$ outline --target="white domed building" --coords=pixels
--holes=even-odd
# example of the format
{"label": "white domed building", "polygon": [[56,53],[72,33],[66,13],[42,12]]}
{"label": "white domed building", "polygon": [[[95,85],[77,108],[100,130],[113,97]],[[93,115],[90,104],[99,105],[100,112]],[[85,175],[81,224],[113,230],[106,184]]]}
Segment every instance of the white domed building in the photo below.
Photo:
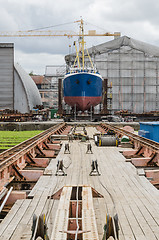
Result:
{"label": "white domed building", "polygon": [[0,43],[0,110],[5,109],[16,110],[21,113],[28,113],[32,110],[37,106],[42,105],[40,94],[36,85],[32,79],[24,70],[19,64],[14,64],[14,45],[11,43]]}

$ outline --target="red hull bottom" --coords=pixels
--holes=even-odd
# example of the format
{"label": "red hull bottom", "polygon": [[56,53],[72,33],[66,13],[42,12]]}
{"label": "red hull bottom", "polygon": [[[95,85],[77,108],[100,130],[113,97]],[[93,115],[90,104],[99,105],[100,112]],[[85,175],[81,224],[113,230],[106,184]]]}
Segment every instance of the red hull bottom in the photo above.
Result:
{"label": "red hull bottom", "polygon": [[72,107],[74,107],[76,104],[77,109],[83,111],[87,110],[91,108],[92,105],[93,107],[97,105],[101,102],[102,98],[101,96],[99,97],[74,97],[70,96],[72,97],[64,97],[64,101],[69,105]]}

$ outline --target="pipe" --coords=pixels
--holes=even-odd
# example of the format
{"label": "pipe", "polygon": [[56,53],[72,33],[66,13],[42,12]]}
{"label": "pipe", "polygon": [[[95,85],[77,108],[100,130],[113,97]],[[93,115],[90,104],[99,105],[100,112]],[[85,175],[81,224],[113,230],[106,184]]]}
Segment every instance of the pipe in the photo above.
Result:
{"label": "pipe", "polygon": [[9,189],[5,188],[1,190],[3,191],[0,192],[0,200],[5,196],[8,191],[8,190]]}
{"label": "pipe", "polygon": [[0,207],[0,214],[2,210],[10,195],[13,189],[13,187],[11,187],[7,194]]}

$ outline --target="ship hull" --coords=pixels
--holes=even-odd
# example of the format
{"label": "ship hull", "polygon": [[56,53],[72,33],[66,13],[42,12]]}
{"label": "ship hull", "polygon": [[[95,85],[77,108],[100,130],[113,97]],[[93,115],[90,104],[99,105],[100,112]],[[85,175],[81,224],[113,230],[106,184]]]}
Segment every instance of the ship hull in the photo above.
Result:
{"label": "ship hull", "polygon": [[66,76],[63,83],[64,87],[64,101],[69,105],[72,107],[76,107],[78,111],[79,110],[84,111],[90,109],[92,105],[93,107],[97,105],[101,102],[102,98],[102,77],[98,74],[82,72],[78,73],[75,73],[66,75]]}

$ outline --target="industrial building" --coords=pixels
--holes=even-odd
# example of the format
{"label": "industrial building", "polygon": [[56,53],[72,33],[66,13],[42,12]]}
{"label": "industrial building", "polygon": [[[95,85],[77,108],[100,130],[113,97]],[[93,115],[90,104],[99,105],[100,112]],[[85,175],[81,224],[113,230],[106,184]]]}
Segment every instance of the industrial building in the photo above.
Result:
{"label": "industrial building", "polygon": [[[159,47],[154,46],[125,36],[118,38],[113,40],[93,47],[88,49],[93,61],[101,75],[108,80],[108,86],[112,85],[112,113],[121,110],[127,110],[134,113],[142,113],[159,110],[159,95],[158,97],[159,89]],[[68,66],[73,64],[76,54],[66,55],[65,60]],[[85,62],[90,61],[86,57]]]}
{"label": "industrial building", "polygon": [[39,91],[41,98],[43,107],[46,108],[47,108],[51,107],[53,102],[51,101],[53,101],[52,96],[52,89],[51,91],[50,81],[47,81],[44,76],[40,75],[33,75],[31,76],[35,83]]}
{"label": "industrial building", "polygon": [[0,46],[0,110],[5,109],[7,109],[17,111],[21,113],[29,113],[33,108],[42,104],[40,95],[35,83],[19,64],[14,64],[14,44],[10,43],[1,43]]}
{"label": "industrial building", "polygon": [[45,69],[45,75],[43,76],[37,75],[33,75],[31,76],[35,83],[40,93],[42,101],[42,105],[46,108],[58,109],[58,80],[59,78],[63,79],[66,72],[66,66],[64,65],[47,65]]}

